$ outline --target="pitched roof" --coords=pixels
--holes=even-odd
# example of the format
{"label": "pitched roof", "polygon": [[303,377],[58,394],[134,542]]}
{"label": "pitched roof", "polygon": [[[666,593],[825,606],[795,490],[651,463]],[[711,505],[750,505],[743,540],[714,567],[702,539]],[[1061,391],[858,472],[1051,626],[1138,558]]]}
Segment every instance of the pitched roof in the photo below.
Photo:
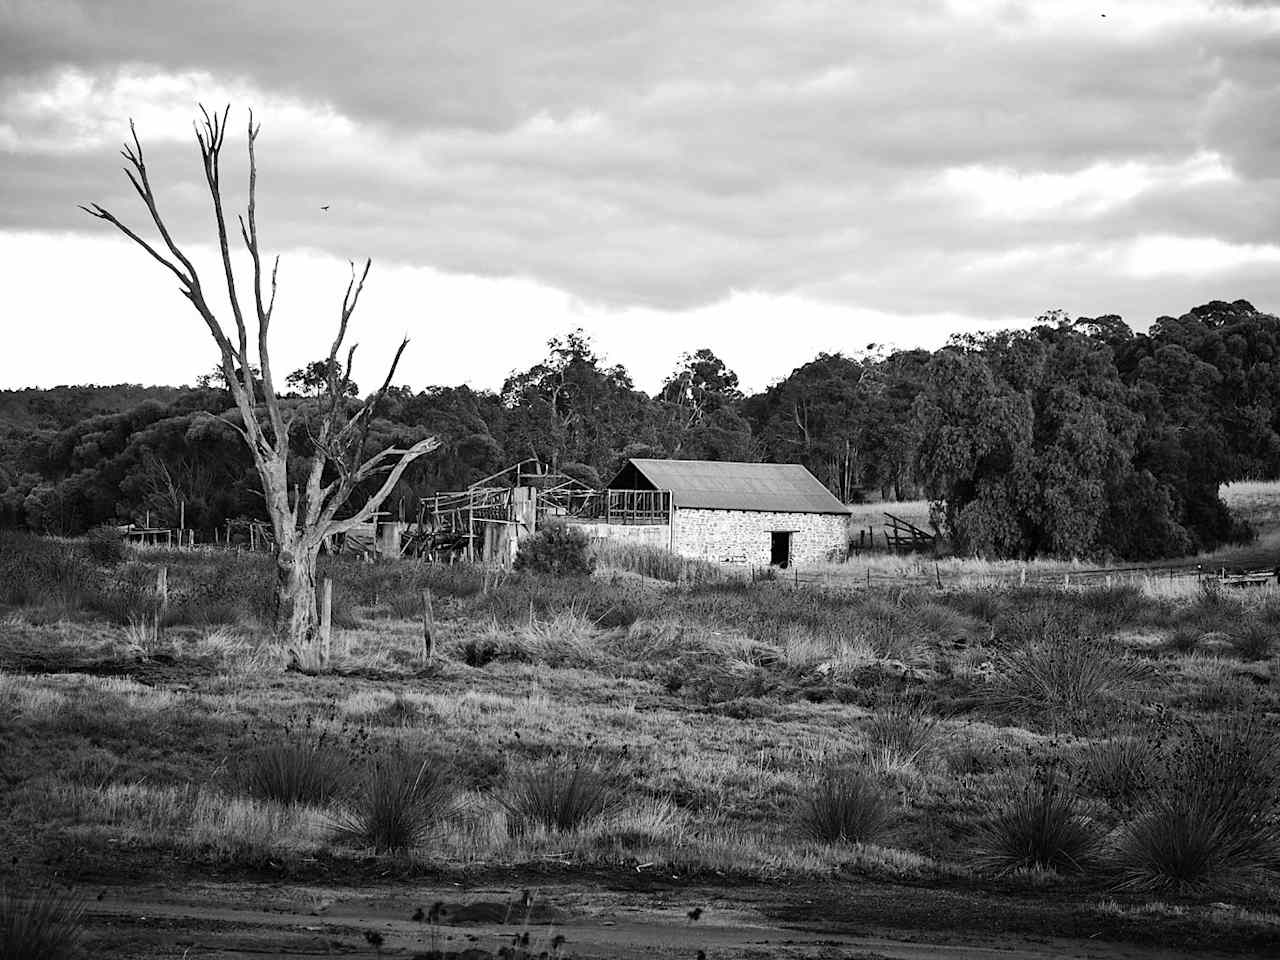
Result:
{"label": "pitched roof", "polygon": [[632,467],[656,489],[672,491],[673,505],[677,507],[796,513],[846,514],[851,512],[802,465],[681,460],[632,459],[608,485],[612,488],[628,488],[622,481]]}

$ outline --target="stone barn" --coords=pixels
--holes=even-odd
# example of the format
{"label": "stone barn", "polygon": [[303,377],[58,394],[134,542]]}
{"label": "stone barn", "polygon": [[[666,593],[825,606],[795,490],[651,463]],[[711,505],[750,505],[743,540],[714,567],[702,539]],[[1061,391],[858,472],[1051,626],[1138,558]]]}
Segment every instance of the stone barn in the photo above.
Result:
{"label": "stone barn", "polygon": [[785,567],[845,557],[850,537],[850,511],[802,465],[678,460],[629,459],[604,492],[603,515],[590,525],[594,536],[622,538],[664,546],[685,557],[714,561]]}

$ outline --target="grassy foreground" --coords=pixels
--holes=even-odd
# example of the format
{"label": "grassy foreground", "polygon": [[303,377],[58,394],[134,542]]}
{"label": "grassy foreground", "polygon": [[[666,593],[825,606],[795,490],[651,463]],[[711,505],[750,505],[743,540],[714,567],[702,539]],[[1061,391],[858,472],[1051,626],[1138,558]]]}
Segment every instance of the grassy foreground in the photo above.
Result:
{"label": "grassy foreground", "polygon": [[[1080,589],[1033,587],[835,591],[678,572],[679,584],[607,568],[580,580],[390,563],[334,562],[338,660],[332,672],[310,673],[268,637],[270,564],[265,557],[154,551],[120,557],[104,546],[6,537],[0,571],[0,801],[1,883],[28,892],[46,883],[141,883],[169,877],[286,878],[356,886],[377,878],[615,875],[704,884],[886,883],[1069,903],[1074,911],[1125,919],[1137,939],[1168,922],[1197,929],[1218,949],[1280,946],[1280,770],[1277,752],[1280,598],[1273,588],[1230,594],[1207,587],[1187,596],[1152,595],[1133,585]],[[422,591],[432,592],[433,648],[423,650]],[[154,588],[159,567],[167,570],[168,603],[159,603]]]}

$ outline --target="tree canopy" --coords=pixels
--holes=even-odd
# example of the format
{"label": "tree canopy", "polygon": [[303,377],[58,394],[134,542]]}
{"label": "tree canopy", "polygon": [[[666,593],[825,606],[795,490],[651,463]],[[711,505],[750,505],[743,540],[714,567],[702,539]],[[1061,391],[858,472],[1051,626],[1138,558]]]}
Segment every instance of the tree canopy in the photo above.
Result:
{"label": "tree canopy", "polygon": [[[803,463],[842,500],[930,498],[956,551],[1003,557],[1057,556],[1147,559],[1199,551],[1248,534],[1218,498],[1221,483],[1280,477],[1280,321],[1243,301],[1214,301],[1135,333],[1116,315],[1074,318],[1049,312],[1030,330],[954,338],[944,348],[858,356],[823,353],[756,395],[744,396],[735,373],[709,348],[683,355],[653,397],[636,389],[626,368],[605,360],[582,330],[548,341],[545,357],[509,377],[498,392],[443,385],[416,392],[392,386],[379,400],[370,424],[371,446],[405,446],[430,433],[441,439],[440,453],[409,466],[387,502],[394,508],[435,492],[459,488],[529,458],[592,482],[605,481],[631,456]],[[183,502],[188,523],[208,530],[230,517],[260,514],[262,498],[242,444],[237,446],[232,405],[217,382],[202,388],[79,387],[0,393],[0,522],[71,534],[113,517],[168,517]],[[328,380],[320,360],[288,378],[300,401]],[[205,412],[230,418],[221,428]]]}

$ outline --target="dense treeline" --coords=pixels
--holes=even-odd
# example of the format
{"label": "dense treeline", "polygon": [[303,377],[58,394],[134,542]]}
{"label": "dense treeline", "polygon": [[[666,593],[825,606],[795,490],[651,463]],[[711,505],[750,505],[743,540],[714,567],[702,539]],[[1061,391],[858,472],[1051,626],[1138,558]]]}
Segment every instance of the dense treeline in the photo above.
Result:
{"label": "dense treeline", "polygon": [[[822,354],[758,395],[743,396],[736,376],[708,349],[686,356],[654,397],[636,390],[625,367],[605,365],[581,331],[553,340],[543,361],[508,378],[498,393],[457,387],[393,390],[378,409],[369,449],[438,434],[445,446],[410,469],[389,504],[393,508],[432,492],[462,487],[520,460],[533,459],[596,485],[631,456],[802,462],[841,499],[928,497],[957,551],[995,556],[1106,556],[1137,559],[1184,554],[1247,536],[1218,498],[1222,482],[1280,477],[1280,321],[1245,302],[1214,301],[1177,318],[1162,317],[1144,334],[1135,334],[1116,316],[1074,319],[1052,312],[1029,331],[956,337],[944,348],[857,357]],[[216,373],[191,388],[75,387],[0,393],[0,524],[71,534],[106,521],[150,514],[156,523],[173,524],[182,503],[188,524],[208,532],[230,517],[259,515],[256,479]],[[317,362],[291,375],[289,404],[309,410],[326,371]],[[294,439],[303,471],[309,435],[304,414]]]}

